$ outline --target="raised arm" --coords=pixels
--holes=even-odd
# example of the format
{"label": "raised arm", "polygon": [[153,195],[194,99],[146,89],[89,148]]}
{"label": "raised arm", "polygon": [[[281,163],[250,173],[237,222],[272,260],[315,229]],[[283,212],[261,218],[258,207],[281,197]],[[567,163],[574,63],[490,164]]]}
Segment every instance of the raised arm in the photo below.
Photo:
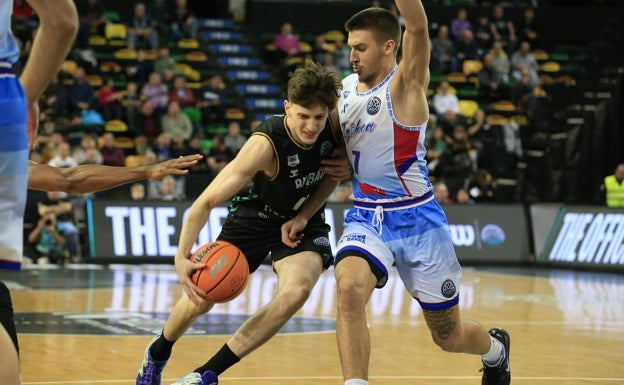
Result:
{"label": "raised arm", "polygon": [[27,99],[28,111],[29,148],[33,144],[38,127],[38,99],[58,71],[73,44],[78,28],[78,16],[73,0],[26,0],[37,14],[40,21],[40,25],[35,37],[28,60],[20,78]]}
{"label": "raised arm", "polygon": [[427,121],[429,116],[426,92],[429,85],[430,41],[428,30],[428,20],[421,0],[396,0],[396,4],[405,21],[405,30],[402,41],[402,57],[398,67],[397,73],[391,84],[391,94],[395,115],[401,124],[412,125],[418,125]]}
{"label": "raised arm", "polygon": [[187,168],[196,164],[203,155],[190,155],[147,166],[127,167],[117,167],[101,165],[84,165],[68,168],[59,168],[50,166],[46,164],[39,164],[31,162],[29,169],[28,182],[28,188],[35,190],[48,191],[60,191],[77,194],[94,192],[145,179],[159,179],[169,174],[182,175],[187,173]]}

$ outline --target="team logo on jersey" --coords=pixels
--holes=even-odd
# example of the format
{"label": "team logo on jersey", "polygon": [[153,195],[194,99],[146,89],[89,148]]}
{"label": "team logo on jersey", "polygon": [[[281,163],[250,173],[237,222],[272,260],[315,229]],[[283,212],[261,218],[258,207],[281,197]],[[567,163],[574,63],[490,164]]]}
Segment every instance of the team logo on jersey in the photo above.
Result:
{"label": "team logo on jersey", "polygon": [[296,155],[287,156],[287,165],[290,167],[294,167],[300,164],[300,160],[299,159],[298,154],[294,154]]}
{"label": "team logo on jersey", "polygon": [[366,112],[370,115],[375,115],[380,111],[381,103],[382,103],[380,99],[379,98],[375,96],[370,99],[367,104]]}
{"label": "team logo on jersey", "polygon": [[349,96],[351,92],[349,91],[343,91],[343,99],[345,99]]}
{"label": "team logo on jersey", "polygon": [[299,169],[295,169],[297,168],[293,169],[290,169],[289,172],[289,178],[294,178],[298,177],[299,173]]}
{"label": "team logo on jersey", "polygon": [[325,141],[321,144],[320,149],[320,154],[322,158],[326,158],[330,156],[332,148],[331,142],[329,141]]}
{"label": "team logo on jersey", "polygon": [[450,298],[454,296],[456,292],[456,287],[452,280],[448,279],[442,284],[441,289],[441,294],[446,298]]}

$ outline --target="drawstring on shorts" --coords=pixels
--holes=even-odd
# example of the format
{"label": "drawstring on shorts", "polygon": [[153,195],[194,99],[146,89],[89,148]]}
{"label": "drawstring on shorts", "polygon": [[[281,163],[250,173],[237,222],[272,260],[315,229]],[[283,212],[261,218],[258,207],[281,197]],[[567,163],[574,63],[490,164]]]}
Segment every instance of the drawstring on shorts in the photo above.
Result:
{"label": "drawstring on shorts", "polygon": [[383,230],[383,226],[382,224],[384,217],[384,211],[383,206],[379,205],[375,207],[375,209],[374,214],[371,222],[374,227],[378,228],[379,235],[381,235]]}

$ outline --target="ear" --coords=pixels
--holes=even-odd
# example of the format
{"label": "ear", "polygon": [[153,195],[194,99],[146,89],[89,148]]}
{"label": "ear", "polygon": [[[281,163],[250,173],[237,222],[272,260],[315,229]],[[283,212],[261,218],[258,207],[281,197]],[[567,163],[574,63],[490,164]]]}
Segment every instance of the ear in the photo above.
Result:
{"label": "ear", "polygon": [[284,100],[284,109],[287,116],[290,114],[291,105],[289,101],[288,100]]}
{"label": "ear", "polygon": [[396,43],[394,40],[389,40],[384,43],[384,54],[387,55],[394,55],[394,50]]}

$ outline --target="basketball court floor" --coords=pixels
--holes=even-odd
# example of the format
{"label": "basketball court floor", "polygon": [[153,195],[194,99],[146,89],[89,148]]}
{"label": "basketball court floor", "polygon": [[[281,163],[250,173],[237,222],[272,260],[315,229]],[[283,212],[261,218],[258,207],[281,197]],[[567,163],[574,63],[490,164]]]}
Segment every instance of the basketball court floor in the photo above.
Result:
{"label": "basketball court floor", "polygon": [[[23,385],[98,385],[133,384],[145,347],[156,332],[160,331],[173,304],[183,294],[173,267],[161,265],[121,265],[99,266],[82,264],[57,268],[27,267],[20,273],[0,271],[0,277],[12,290],[21,347]],[[624,383],[624,275],[547,269],[491,268],[465,268],[461,291],[463,318],[479,320],[487,329],[497,326],[506,328],[511,336],[512,385],[585,384],[607,385]],[[375,292],[369,304],[368,319],[373,347],[370,372],[370,385],[480,385],[480,357],[442,352],[431,341],[418,304],[408,296],[394,272],[386,287]],[[323,275],[307,303],[276,337],[221,376],[219,384],[262,385],[339,385],[342,381],[335,337],[335,283],[332,269]],[[165,369],[163,384],[168,385],[206,361],[246,317],[271,299],[276,286],[276,277],[268,268],[262,268],[251,276],[248,287],[235,301],[216,306],[211,313],[201,318],[175,346],[172,358]]]}

